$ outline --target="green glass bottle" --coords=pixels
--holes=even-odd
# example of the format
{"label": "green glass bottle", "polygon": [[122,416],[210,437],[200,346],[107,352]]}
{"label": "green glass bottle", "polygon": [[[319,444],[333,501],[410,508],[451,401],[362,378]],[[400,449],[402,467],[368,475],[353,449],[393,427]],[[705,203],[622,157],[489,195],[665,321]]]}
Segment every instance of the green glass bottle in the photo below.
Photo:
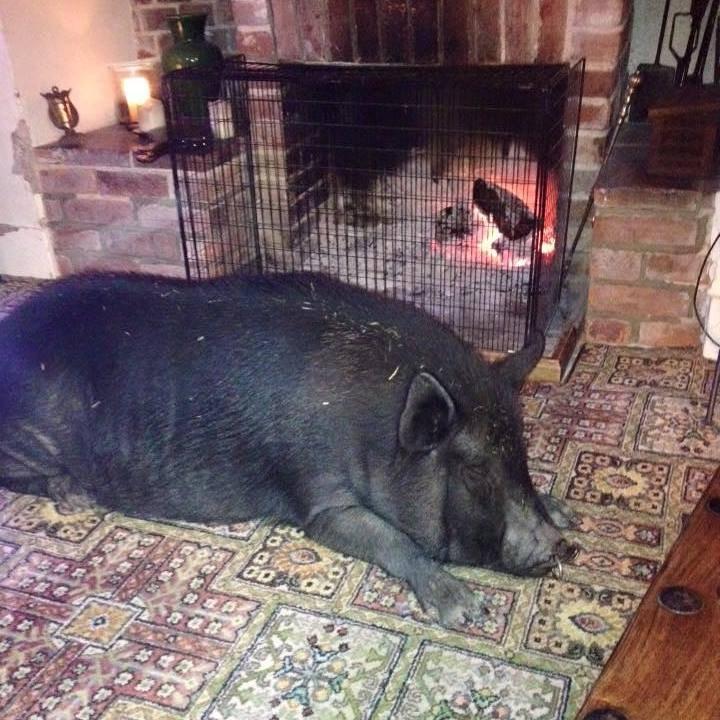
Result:
{"label": "green glass bottle", "polygon": [[169,16],[167,21],[175,43],[162,53],[161,63],[164,74],[180,71],[171,82],[172,90],[171,115],[175,141],[178,146],[185,146],[190,149],[207,145],[211,137],[208,109],[208,102],[216,100],[220,94],[223,57],[219,48],[205,39],[206,13],[190,13]]}
{"label": "green glass bottle", "polygon": [[180,69],[192,67],[199,68],[220,69],[223,63],[223,57],[220,49],[205,39],[205,29],[208,13],[177,14],[167,18],[167,22],[175,43],[162,53],[162,68],[165,73]]}

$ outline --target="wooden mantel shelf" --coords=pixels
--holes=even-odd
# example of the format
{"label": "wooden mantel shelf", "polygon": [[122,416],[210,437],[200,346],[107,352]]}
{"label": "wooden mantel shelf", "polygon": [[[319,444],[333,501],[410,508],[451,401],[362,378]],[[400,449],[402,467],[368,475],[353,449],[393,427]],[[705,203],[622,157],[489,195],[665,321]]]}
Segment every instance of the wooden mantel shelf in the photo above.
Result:
{"label": "wooden mantel shelf", "polygon": [[[686,528],[678,539],[578,715],[579,720],[720,720],[720,506],[720,470],[718,470],[692,515]],[[702,602],[702,608],[693,614],[676,614],[662,607],[659,600],[664,589],[676,586],[690,589]]]}

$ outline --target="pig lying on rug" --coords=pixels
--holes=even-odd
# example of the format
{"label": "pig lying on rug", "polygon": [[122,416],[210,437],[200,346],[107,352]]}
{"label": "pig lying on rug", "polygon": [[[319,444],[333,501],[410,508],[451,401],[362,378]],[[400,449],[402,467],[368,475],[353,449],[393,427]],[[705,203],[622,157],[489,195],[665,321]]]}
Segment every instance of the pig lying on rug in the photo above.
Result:
{"label": "pig lying on rug", "polygon": [[234,277],[192,284],[154,276],[94,274],[52,282],[0,322],[0,483],[14,491],[48,495],[66,508],[93,505],[139,517],[227,524],[262,516],[298,524],[313,538],[336,550],[371,562],[409,582],[423,607],[436,611],[442,623],[455,624],[482,611],[470,589],[440,566],[446,562],[485,566],[523,575],[545,574],[572,551],[558,531],[569,519],[559,502],[535,493],[528,474],[517,391],[542,354],[542,337],[495,365],[482,361],[448,329],[418,309],[314,274]]}

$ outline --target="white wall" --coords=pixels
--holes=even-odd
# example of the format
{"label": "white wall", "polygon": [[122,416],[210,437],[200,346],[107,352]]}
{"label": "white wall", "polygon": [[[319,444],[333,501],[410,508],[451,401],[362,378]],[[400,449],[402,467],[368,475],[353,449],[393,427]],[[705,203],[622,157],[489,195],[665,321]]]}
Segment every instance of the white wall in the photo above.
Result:
{"label": "white wall", "polygon": [[13,133],[26,136],[25,148],[29,151],[29,139],[27,130],[22,125],[21,107],[16,96],[13,72],[4,34],[0,23],[0,120],[0,274],[43,277],[52,277],[56,274],[54,256],[48,234],[42,226],[37,200],[30,183],[24,176],[21,154],[15,149],[19,143],[13,143]]}
{"label": "white wall", "polygon": [[[710,286],[708,290],[708,295],[704,310],[705,314],[703,320],[707,329],[713,340],[708,337],[704,337],[703,352],[705,359],[717,360],[719,349],[715,341],[720,340],[720,240],[710,257],[708,265],[708,275],[710,279]],[[720,235],[720,192],[715,195],[715,210],[710,231],[710,243],[714,242],[715,238]]]}
{"label": "white wall", "polygon": [[[79,131],[89,131],[115,122],[115,102],[113,78],[108,64],[133,60],[136,54],[129,0],[0,0],[0,274],[42,277],[54,277],[57,271],[53,249],[44,220],[42,204],[30,181],[32,173],[23,170],[17,142],[13,143],[12,134],[25,136],[24,149],[57,140],[63,134],[53,126],[47,115],[47,102],[39,93],[48,92],[53,85],[72,89],[71,98],[80,113]],[[26,152],[27,162],[32,164],[31,152]]]}
{"label": "white wall", "polygon": [[71,98],[80,115],[79,131],[90,130],[115,122],[115,102],[111,72],[108,68],[109,63],[134,60],[136,54],[129,0],[0,0],[0,17],[4,27],[17,87],[34,145],[55,141],[61,134],[51,123],[47,116],[47,101],[39,95],[56,85],[63,89],[72,88]]}

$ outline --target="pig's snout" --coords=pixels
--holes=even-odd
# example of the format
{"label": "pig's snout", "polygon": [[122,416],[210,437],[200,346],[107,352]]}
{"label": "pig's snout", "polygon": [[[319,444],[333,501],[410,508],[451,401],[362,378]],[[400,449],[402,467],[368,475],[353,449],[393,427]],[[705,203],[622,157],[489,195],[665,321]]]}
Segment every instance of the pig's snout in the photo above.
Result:
{"label": "pig's snout", "polygon": [[555,545],[553,553],[553,557],[561,562],[568,562],[575,558],[578,553],[579,549],[577,545],[568,542],[562,537]]}
{"label": "pig's snout", "polygon": [[562,578],[563,568],[563,563],[571,561],[577,554],[579,550],[579,546],[569,543],[562,538],[555,546],[553,555],[551,559],[553,562],[553,567],[549,570],[553,576],[558,579]]}
{"label": "pig's snout", "polygon": [[502,546],[502,564],[508,571],[521,575],[540,576],[554,569],[560,570],[563,563],[570,561],[577,555],[578,547],[563,538],[558,529],[535,512],[511,507]]}

